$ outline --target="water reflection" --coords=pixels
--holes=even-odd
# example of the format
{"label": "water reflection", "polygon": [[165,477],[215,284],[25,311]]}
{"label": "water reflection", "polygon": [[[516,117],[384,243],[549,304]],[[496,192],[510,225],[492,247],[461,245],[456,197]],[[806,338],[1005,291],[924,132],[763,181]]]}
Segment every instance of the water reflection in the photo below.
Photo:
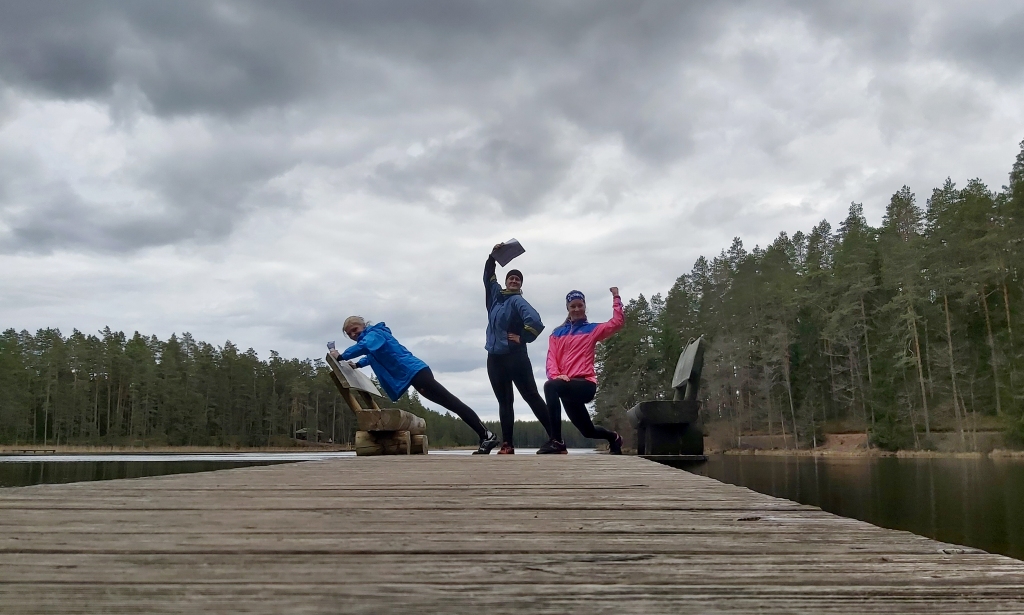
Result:
{"label": "water reflection", "polygon": [[356,456],[354,452],[322,451],[313,452],[236,452],[214,453],[110,453],[88,454],[20,454],[0,455],[0,464],[10,463],[65,462],[100,462],[113,461],[136,462],[232,462],[236,463],[263,462],[306,461]]}
{"label": "water reflection", "polygon": [[[294,452],[171,453],[70,454],[24,455],[0,455],[0,487],[26,486],[38,484],[120,479],[218,470],[261,465],[340,458],[355,458],[355,452],[317,451]],[[470,455],[473,450],[431,450],[430,455]],[[570,454],[593,454],[595,449],[570,449]],[[533,454],[537,449],[519,449],[519,454]]]}
{"label": "water reflection", "polygon": [[816,506],[833,513],[862,520],[888,528],[906,530],[942,541],[971,546],[1024,560],[1024,464],[1021,460],[930,458],[836,458],[715,455],[694,472],[774,496]]}
{"label": "water reflection", "polygon": [[0,463],[0,487],[12,487],[39,484],[62,483],[130,478],[196,472],[281,463],[289,463],[285,461],[246,461],[242,462],[222,461],[85,461],[73,462],[32,461],[20,463]]}

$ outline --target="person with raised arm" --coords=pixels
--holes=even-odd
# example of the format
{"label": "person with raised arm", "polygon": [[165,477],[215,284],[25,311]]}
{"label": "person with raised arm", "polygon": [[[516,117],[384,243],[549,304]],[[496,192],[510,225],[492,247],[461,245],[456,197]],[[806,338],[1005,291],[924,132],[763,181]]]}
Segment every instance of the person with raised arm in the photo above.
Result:
{"label": "person with raised arm", "polygon": [[611,454],[621,454],[622,437],[616,432],[594,425],[586,405],[594,399],[597,387],[595,367],[595,352],[596,344],[610,337],[624,326],[623,308],[617,287],[611,287],[613,314],[609,321],[601,323],[592,323],[587,320],[585,295],[577,290],[570,291],[566,297],[567,317],[565,322],[550,334],[546,365],[547,381],[543,387],[549,411],[550,440],[538,450],[538,454],[563,454],[567,453],[561,434],[561,410],[563,406],[569,419],[585,438],[608,440]]}
{"label": "person with raised arm", "polygon": [[485,303],[488,314],[485,348],[487,352],[487,371],[490,383],[498,403],[502,435],[502,444],[498,454],[514,454],[513,432],[515,419],[513,409],[514,396],[513,383],[550,437],[548,421],[549,411],[545,402],[540,396],[527,350],[527,344],[537,339],[544,326],[538,313],[522,295],[523,274],[517,269],[511,269],[506,273],[504,290],[497,281],[495,254],[504,244],[495,245],[485,263],[483,278],[485,289]]}
{"label": "person with raised arm", "polygon": [[[397,401],[411,385],[423,397],[438,404],[457,415],[473,429],[481,439],[476,454],[488,454],[497,445],[497,436],[485,427],[476,413],[439,383],[435,379],[430,368],[395,339],[390,330],[383,322],[367,326],[363,317],[351,316],[344,321],[343,332],[356,343],[339,353],[335,348],[330,351],[333,357],[348,361],[353,368],[360,368],[369,365],[373,370],[381,386],[392,401]],[[362,357],[359,361],[353,362],[357,357]]]}

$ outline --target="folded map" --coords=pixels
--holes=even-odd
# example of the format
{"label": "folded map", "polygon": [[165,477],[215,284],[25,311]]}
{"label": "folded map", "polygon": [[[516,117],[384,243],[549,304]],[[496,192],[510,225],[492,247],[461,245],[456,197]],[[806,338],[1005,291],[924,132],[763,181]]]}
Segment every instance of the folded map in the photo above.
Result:
{"label": "folded map", "polygon": [[525,252],[525,250],[517,240],[513,238],[503,243],[499,248],[491,253],[496,262],[503,267],[507,265],[512,260]]}

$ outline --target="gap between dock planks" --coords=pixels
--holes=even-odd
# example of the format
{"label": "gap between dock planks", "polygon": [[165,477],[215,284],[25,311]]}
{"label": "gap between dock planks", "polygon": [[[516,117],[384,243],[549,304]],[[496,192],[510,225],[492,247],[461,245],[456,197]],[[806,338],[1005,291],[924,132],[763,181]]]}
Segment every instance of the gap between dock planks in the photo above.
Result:
{"label": "gap between dock planks", "polygon": [[598,455],[486,457],[434,455],[340,459],[138,479],[0,489],[0,613],[531,613],[1024,613],[1024,562],[877,527],[633,457]]}

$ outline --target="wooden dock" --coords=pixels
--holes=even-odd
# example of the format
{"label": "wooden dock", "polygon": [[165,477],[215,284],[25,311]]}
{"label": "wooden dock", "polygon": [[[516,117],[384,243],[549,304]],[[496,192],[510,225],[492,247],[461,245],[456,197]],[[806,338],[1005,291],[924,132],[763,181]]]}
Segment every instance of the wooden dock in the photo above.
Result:
{"label": "wooden dock", "polygon": [[0,612],[5,613],[444,613],[593,614],[670,613],[1024,613],[1024,562],[877,527],[633,457],[598,455],[488,457],[433,455],[342,459],[140,479],[0,489]]}

